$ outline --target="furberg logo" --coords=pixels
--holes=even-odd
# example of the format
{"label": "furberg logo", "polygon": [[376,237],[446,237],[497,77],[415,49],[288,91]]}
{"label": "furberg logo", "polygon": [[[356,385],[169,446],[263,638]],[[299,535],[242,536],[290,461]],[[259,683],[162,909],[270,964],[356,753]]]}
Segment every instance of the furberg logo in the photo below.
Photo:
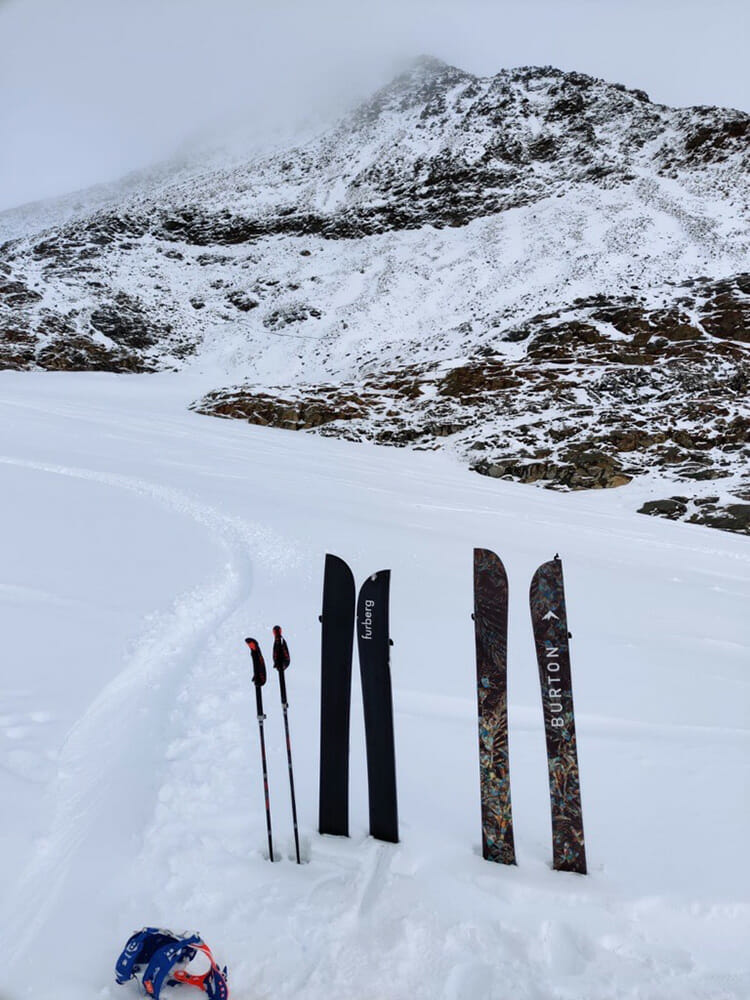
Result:
{"label": "furberg logo", "polygon": [[547,689],[550,717],[550,725],[554,728],[564,728],[562,697],[562,686],[557,686],[560,682],[560,676],[559,647],[553,645],[549,639],[545,641],[546,651]]}
{"label": "furberg logo", "polygon": [[373,632],[372,627],[372,623],[373,609],[375,604],[374,600],[371,599],[364,602],[364,616],[361,623],[362,629],[360,636],[361,639],[366,640],[371,640]]}

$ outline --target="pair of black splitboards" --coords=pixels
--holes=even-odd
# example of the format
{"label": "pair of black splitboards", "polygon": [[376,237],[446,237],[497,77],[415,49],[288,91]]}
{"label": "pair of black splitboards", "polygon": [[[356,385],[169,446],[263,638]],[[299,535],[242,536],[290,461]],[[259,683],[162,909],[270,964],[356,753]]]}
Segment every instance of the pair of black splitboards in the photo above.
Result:
{"label": "pair of black splitboards", "polygon": [[[323,593],[321,655],[321,719],[319,833],[348,836],[349,742],[353,639],[355,619],[355,581],[349,566],[340,557],[326,554]],[[390,571],[381,571],[369,577],[361,587],[356,607],[356,620],[364,715],[368,779],[370,833],[374,838],[398,843],[398,824],[392,699],[390,669],[389,602]]]}
{"label": "pair of black splitboards", "polygon": [[[539,567],[531,580],[530,605],[540,680],[547,749],[553,837],[553,868],[586,874],[586,865],[566,613],[561,560],[557,557]],[[515,864],[508,749],[507,669],[508,582],[504,566],[496,554],[487,549],[474,549],[475,640],[476,647],[483,855],[486,859],[506,864]]]}

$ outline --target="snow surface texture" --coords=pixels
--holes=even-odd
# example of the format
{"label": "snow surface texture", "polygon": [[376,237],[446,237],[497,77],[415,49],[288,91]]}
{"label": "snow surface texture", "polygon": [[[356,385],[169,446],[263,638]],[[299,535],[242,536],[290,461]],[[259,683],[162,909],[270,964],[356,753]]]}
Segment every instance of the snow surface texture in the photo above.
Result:
{"label": "snow surface texture", "polygon": [[[211,387],[210,377],[4,373],[0,374],[0,630],[3,637],[0,718],[2,1000],[127,1000],[137,989],[113,984],[113,963],[128,934],[146,923],[200,931],[230,972],[234,1000],[465,1000],[745,1000],[750,995],[748,829],[748,643],[745,624],[750,590],[750,543],[744,538],[635,516],[625,489],[561,495],[471,475],[448,455],[416,454],[238,424],[186,412],[186,403]],[[359,583],[371,571],[391,567],[394,698],[402,843],[387,846],[368,839],[364,742],[356,663],[353,688],[350,840],[317,836],[319,613],[325,551],[347,558]],[[553,873],[544,735],[527,597],[532,572],[558,550],[564,558],[589,876]],[[473,545],[493,547],[505,561],[510,581],[510,753],[518,867],[504,869],[481,859],[471,579]],[[255,707],[244,635],[257,635],[270,659],[271,625],[282,623],[293,655],[287,686],[305,865],[294,864],[281,708],[273,671],[265,691],[272,805],[279,863],[268,862]]]}
{"label": "snow surface texture", "polygon": [[[259,414],[258,397],[295,405],[324,396],[330,410],[316,428],[326,434],[425,448],[446,448],[483,473],[576,488],[617,485],[662,464],[681,484],[670,491],[729,503],[750,498],[746,453],[750,272],[750,116],[715,108],[672,109],[650,102],[644,93],[554,68],[519,68],[482,79],[428,58],[320,135],[229,165],[185,165],[130,179],[119,196],[113,186],[60,203],[0,218],[0,333],[0,362],[4,367],[135,371],[176,368],[212,374],[212,389],[239,385],[228,397],[245,399],[231,414],[283,425],[284,415]],[[468,366],[474,375],[468,388],[460,375]],[[453,389],[440,386],[455,372]]]}

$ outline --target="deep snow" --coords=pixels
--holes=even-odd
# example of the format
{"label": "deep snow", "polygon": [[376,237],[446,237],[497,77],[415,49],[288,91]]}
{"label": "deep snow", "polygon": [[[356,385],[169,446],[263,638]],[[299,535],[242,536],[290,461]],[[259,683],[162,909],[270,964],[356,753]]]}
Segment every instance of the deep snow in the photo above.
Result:
{"label": "deep snow", "polygon": [[[137,988],[114,985],[113,964],[129,932],[147,923],[200,931],[230,972],[233,998],[357,1000],[613,998],[736,1000],[750,996],[750,889],[747,864],[750,544],[746,538],[633,515],[627,491],[562,495],[477,477],[448,456],[397,451],[253,427],[185,412],[185,405],[212,385],[209,377],[16,374],[0,372],[0,632],[3,638],[0,713],[1,1000],[127,1000]],[[324,552],[346,557],[359,581],[374,570],[391,567],[394,696],[402,844],[386,846],[368,839],[364,745],[356,663],[353,689],[350,840],[316,834],[319,624]],[[589,877],[553,873],[543,728],[526,593],[533,570],[557,551],[563,558],[567,589]],[[470,568],[474,544],[494,548],[506,563],[510,581],[510,740],[518,868],[494,866],[481,860]],[[270,654],[272,624],[282,623],[291,648],[290,716],[305,866],[294,865],[282,721],[274,675],[266,689],[274,830],[282,861],[267,862],[257,731],[245,635],[255,634]]]}

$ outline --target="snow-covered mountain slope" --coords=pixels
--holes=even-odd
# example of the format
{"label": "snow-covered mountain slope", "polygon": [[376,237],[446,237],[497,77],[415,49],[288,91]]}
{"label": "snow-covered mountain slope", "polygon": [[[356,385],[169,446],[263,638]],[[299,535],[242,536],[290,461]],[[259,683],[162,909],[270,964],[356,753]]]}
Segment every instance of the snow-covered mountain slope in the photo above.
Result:
{"label": "snow-covered mountain slope", "polygon": [[[750,893],[746,859],[748,724],[746,611],[750,597],[750,542],[742,537],[639,517],[628,510],[634,488],[563,495],[472,475],[448,454],[418,454],[221,421],[188,412],[187,404],[211,387],[213,374],[114,375],[0,372],[0,629],[4,641],[0,693],[2,1000],[135,1000],[137,988],[114,985],[114,961],[129,933],[145,924],[199,929],[229,970],[233,1000],[623,1000],[745,1000],[750,991],[747,945]],[[325,551],[348,558],[360,583],[373,569],[392,568],[392,650],[401,844],[369,840],[360,691],[354,665],[350,840],[317,836],[320,598]],[[558,550],[565,569],[589,876],[553,873],[544,735],[527,597],[531,573]],[[510,870],[481,859],[471,575],[474,544],[499,551],[510,579],[510,754],[518,866]],[[244,635],[255,634],[267,646],[275,623],[283,624],[293,655],[287,684],[305,865],[294,865],[282,720],[274,672],[265,690],[274,830],[281,860],[273,866],[263,857],[266,835],[255,707]],[[175,987],[169,1000],[193,997],[190,987]]]}
{"label": "snow-covered mountain slope", "polygon": [[335,435],[422,447],[449,447],[481,473],[571,488],[619,485],[657,466],[675,486],[671,512],[705,520],[718,503],[733,503],[737,530],[750,530],[746,469],[748,345],[750,334],[750,116],[717,108],[672,109],[651,103],[644,93],[550,68],[521,68],[482,79],[427,58],[321,135],[227,167],[152,176],[109,205],[49,230],[7,242],[0,250],[0,360],[6,367],[138,371],[168,368],[213,372],[214,387],[230,390],[199,403],[201,409],[282,426],[313,427]]}

